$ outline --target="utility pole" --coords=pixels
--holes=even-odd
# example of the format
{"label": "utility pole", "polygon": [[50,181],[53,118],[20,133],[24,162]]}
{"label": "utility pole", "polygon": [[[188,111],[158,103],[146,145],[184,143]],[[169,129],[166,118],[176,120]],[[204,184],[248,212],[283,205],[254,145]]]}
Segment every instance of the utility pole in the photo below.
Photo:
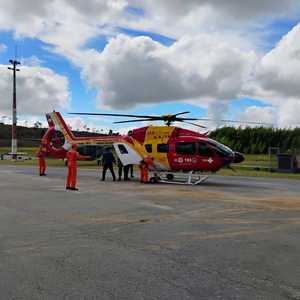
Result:
{"label": "utility pole", "polygon": [[17,119],[16,100],[16,72],[21,70],[15,67],[21,63],[15,60],[9,60],[9,63],[11,63],[13,67],[8,67],[8,69],[13,71],[13,96],[12,115],[12,138],[11,149],[12,159],[17,159]]}

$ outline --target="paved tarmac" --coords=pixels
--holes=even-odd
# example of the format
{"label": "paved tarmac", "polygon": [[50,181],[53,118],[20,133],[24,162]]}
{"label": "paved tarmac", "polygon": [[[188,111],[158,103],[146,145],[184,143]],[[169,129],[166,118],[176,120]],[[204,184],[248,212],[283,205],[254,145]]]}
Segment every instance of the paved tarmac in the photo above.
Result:
{"label": "paved tarmac", "polygon": [[289,180],[213,176],[200,186],[156,185],[142,185],[135,181],[125,182],[99,181],[97,172],[93,170],[79,170],[79,192],[65,191],[65,168],[49,168],[47,177],[40,177],[35,174],[36,170],[30,167],[16,167],[0,165],[0,299],[160,299],[300,299],[300,182]]}

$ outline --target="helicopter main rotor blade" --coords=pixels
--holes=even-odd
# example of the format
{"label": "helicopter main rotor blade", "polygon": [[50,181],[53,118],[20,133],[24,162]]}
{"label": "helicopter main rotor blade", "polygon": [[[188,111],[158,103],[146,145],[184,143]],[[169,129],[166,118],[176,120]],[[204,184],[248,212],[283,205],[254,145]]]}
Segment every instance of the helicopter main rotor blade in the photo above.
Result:
{"label": "helicopter main rotor blade", "polygon": [[200,128],[206,129],[207,127],[194,123],[185,121],[181,121],[181,122],[189,124]]}
{"label": "helicopter main rotor blade", "polygon": [[[146,118],[152,120],[162,120],[162,121],[166,120],[170,120],[172,121],[178,119],[184,119],[186,118],[177,118],[178,114],[179,115],[190,113],[187,111],[186,112],[182,112],[177,114],[172,115],[164,115],[160,116],[150,115],[139,115],[125,114],[121,114],[103,113],[70,113],[68,114],[77,115],[96,116],[109,116],[122,117],[141,118]],[[199,119],[191,118],[186,119],[188,120],[197,120]]]}
{"label": "helicopter main rotor blade", "polygon": [[74,115],[79,115],[96,116],[109,116],[124,117],[141,118],[145,118],[158,119],[162,118],[160,116],[142,115],[137,115],[125,114],[121,114],[103,113],[68,113]]}
{"label": "helicopter main rotor blade", "polygon": [[121,121],[113,122],[114,124],[129,123],[135,122],[150,121],[157,121],[149,118],[148,119],[144,119],[130,120]]}
{"label": "helicopter main rotor blade", "polygon": [[190,113],[189,111],[186,111],[184,112],[179,113],[173,115],[176,116],[177,116]]}
{"label": "helicopter main rotor blade", "polygon": [[217,120],[219,119],[202,118],[198,119],[198,120],[214,122],[223,122],[234,123],[243,124],[247,124],[262,125],[273,126],[273,124],[269,123],[260,122],[248,121],[235,120],[223,119]]}
{"label": "helicopter main rotor blade", "polygon": [[[97,116],[105,116],[122,117],[139,118],[137,119],[144,118],[143,121],[157,121],[162,120],[162,121],[171,123],[172,122],[177,121],[181,122],[186,121],[193,121],[200,120],[198,121],[220,122],[230,123],[245,124],[262,125],[269,126],[273,126],[273,124],[263,122],[243,121],[237,120],[221,119],[221,120],[206,118],[178,118],[177,116],[185,114],[190,113],[189,111],[184,111],[186,112],[181,112],[176,114],[164,115],[160,116],[148,115],[143,115],[125,114],[103,113],[70,113],[68,114],[76,115]],[[130,121],[127,122],[134,122],[134,120]],[[124,123],[128,123],[126,122],[121,122]]]}
{"label": "helicopter main rotor blade", "polygon": [[223,119],[220,121],[225,122],[234,123],[247,124],[262,125],[273,126],[273,124],[269,123],[261,122],[247,121],[233,120],[229,120]]}
{"label": "helicopter main rotor blade", "polygon": [[201,120],[203,119],[193,118],[176,118],[173,120],[178,121],[196,121]]}

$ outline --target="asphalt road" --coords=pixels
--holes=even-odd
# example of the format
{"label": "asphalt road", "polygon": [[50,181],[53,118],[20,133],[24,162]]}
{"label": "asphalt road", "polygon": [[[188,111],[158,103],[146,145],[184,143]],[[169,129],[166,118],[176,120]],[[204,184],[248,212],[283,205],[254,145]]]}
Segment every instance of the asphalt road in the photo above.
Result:
{"label": "asphalt road", "polygon": [[142,185],[135,181],[125,182],[99,181],[97,171],[79,170],[79,192],[65,191],[65,168],[49,168],[47,177],[38,177],[34,168],[5,166],[0,165],[0,299],[198,299],[300,299],[300,181],[270,179],[214,176],[200,186],[154,185]]}

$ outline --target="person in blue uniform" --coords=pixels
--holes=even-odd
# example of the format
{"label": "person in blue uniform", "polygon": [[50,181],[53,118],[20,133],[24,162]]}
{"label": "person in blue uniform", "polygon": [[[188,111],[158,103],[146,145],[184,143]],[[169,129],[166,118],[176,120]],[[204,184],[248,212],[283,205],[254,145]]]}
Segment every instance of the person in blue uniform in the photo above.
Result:
{"label": "person in blue uniform", "polygon": [[106,173],[108,169],[109,169],[112,175],[113,179],[114,182],[116,179],[114,171],[113,166],[116,162],[115,158],[111,150],[111,148],[106,148],[102,156],[102,164],[103,168],[102,175],[102,181],[105,181]]}

